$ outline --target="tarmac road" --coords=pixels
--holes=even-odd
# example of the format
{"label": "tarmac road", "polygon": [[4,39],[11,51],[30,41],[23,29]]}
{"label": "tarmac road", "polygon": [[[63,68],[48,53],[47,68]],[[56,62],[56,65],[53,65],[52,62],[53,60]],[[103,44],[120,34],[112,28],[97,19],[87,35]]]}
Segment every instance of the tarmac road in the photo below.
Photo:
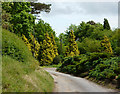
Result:
{"label": "tarmac road", "polygon": [[109,89],[101,86],[95,83],[80,77],[77,77],[67,74],[54,71],[57,69],[55,68],[43,68],[48,72],[49,72],[54,79],[55,85],[54,93],[55,92],[116,92],[115,90]]}

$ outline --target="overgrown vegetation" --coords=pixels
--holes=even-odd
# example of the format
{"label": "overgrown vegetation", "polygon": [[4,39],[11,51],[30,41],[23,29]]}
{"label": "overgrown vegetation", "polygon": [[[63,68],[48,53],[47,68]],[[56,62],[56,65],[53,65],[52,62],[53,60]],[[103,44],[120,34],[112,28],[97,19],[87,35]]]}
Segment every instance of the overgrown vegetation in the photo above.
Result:
{"label": "overgrown vegetation", "polygon": [[[110,26],[107,19],[104,19],[104,24],[96,23],[94,21],[90,21],[86,23],[85,22],[79,23],[81,24],[77,26],[72,24],[65,32],[67,33],[63,34],[63,33],[59,36],[62,41],[61,40],[61,45],[59,49],[63,49],[66,46],[68,46],[67,44],[71,43],[70,42],[69,40],[70,30],[74,30],[74,35],[75,33],[76,39],[75,37],[78,47],[79,52],[80,50],[80,55],[76,54],[75,56],[69,56],[70,54],[69,52],[67,56],[62,59],[62,65],[56,70],[63,72],[71,74],[82,77],[86,77],[93,78],[98,81],[104,81],[109,83],[113,83],[111,82],[115,81],[116,88],[120,88],[119,78],[120,70],[120,54],[118,48],[119,50],[119,37],[118,37],[120,34],[118,33],[120,30],[118,29],[117,29],[113,31],[110,28]],[[66,53],[68,49],[66,49],[66,52],[58,52],[63,56],[66,56]]]}
{"label": "overgrown vegetation", "polygon": [[22,40],[23,39],[10,32],[6,30],[3,30],[2,33],[2,46],[3,44],[2,51],[2,91],[5,92],[50,92],[52,91],[54,86],[53,83],[53,79],[47,72],[40,68],[39,67],[39,62],[33,57],[31,52],[30,52],[28,48]]}
{"label": "overgrown vegetation", "polygon": [[[50,40],[54,42],[52,47],[54,55],[52,58],[52,62],[55,56],[58,55],[57,52],[57,48],[54,40],[55,34],[50,25],[42,20],[41,20],[37,23],[35,23],[35,21],[36,17],[31,14],[37,14],[41,12],[42,11],[46,12],[50,12],[51,7],[50,9],[51,4],[36,3],[32,2],[33,3],[27,2],[2,2],[2,29],[3,29],[1,33],[2,33],[2,55],[3,59],[2,63],[2,91],[5,92],[52,92],[54,85],[53,78],[45,71],[38,66],[47,63],[41,63],[37,60],[39,56],[41,56],[39,53],[41,45],[40,45],[46,38],[45,34],[48,33],[52,39]],[[43,37],[41,41],[41,36]]]}
{"label": "overgrown vegetation", "polygon": [[[53,80],[50,75],[41,69],[38,69],[38,65],[42,66],[59,67],[57,70],[63,72],[68,73],[79,76],[93,78],[97,80],[112,82],[113,80],[116,81],[116,87],[120,89],[120,29],[111,30],[108,20],[104,17],[104,24],[93,22],[95,21],[82,22],[78,25],[71,24],[64,33],[61,33],[57,38],[55,32],[50,25],[51,24],[46,23],[40,18],[37,24],[35,21],[36,17],[31,14],[37,14],[42,11],[46,12],[50,12],[51,8],[50,9],[51,4],[23,2],[2,2],[2,26],[3,30],[2,34],[3,34],[2,38],[3,38],[2,42],[3,48],[2,47],[3,65],[3,91],[31,91],[51,91],[53,86]],[[8,74],[10,77],[6,78]]]}

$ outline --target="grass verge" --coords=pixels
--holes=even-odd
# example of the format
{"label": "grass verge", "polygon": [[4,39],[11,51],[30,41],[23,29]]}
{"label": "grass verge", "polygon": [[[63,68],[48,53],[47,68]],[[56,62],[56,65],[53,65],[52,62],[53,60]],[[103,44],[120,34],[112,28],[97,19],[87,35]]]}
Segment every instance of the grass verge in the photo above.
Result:
{"label": "grass verge", "polygon": [[54,86],[54,82],[53,79],[48,72],[45,71],[37,65],[40,63],[34,58],[32,56],[31,52],[30,52],[25,44],[20,37],[16,36],[15,34],[10,32],[6,30],[3,30],[2,33],[2,92],[52,92]]}

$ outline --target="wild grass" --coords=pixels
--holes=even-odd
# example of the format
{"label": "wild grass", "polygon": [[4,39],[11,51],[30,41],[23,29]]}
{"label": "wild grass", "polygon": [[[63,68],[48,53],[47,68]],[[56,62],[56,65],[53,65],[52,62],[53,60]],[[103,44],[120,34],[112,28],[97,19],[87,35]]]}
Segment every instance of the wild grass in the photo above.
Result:
{"label": "wild grass", "polygon": [[20,37],[16,36],[15,34],[5,30],[3,30],[2,35],[2,46],[3,44],[2,53],[2,91],[5,92],[52,92],[54,85],[53,79],[50,75],[50,74],[45,71],[38,66],[39,62],[33,57],[32,56],[31,52],[30,52],[25,44]]}

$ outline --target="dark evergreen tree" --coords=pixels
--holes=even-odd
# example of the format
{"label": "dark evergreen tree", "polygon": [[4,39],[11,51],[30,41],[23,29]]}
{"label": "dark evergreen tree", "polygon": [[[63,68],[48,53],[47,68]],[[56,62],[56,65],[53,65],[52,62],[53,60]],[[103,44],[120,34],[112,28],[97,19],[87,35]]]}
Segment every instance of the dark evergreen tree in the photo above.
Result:
{"label": "dark evergreen tree", "polygon": [[104,29],[110,30],[111,29],[108,21],[105,17],[104,19],[104,26],[103,24]]}

